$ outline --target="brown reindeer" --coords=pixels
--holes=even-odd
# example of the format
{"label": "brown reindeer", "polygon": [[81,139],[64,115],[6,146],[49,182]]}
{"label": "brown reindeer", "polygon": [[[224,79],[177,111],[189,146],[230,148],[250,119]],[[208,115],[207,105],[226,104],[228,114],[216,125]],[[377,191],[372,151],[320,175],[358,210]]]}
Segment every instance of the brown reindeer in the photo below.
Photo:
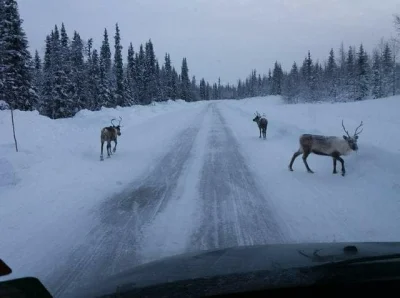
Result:
{"label": "brown reindeer", "polygon": [[255,114],[255,118],[252,120],[257,123],[260,133],[259,139],[260,137],[261,139],[261,135],[263,135],[263,138],[266,139],[266,133],[268,124],[268,120],[265,117],[265,115],[261,116],[257,111]]}
{"label": "brown reindeer", "polygon": [[111,150],[111,142],[114,141],[115,145],[113,149],[114,154],[116,152],[117,142],[117,136],[121,136],[120,125],[122,118],[120,117],[118,125],[116,125],[112,122],[117,119],[112,119],[111,122],[112,126],[106,127],[104,127],[101,131],[101,151],[100,160],[103,160],[103,148],[104,142],[107,142],[107,152],[108,156],[106,157],[110,158],[112,153]]}
{"label": "brown reindeer", "polygon": [[293,171],[292,167],[295,159],[300,155],[303,154],[302,158],[306,168],[309,173],[314,173],[309,167],[307,161],[307,157],[312,153],[325,156],[331,156],[333,160],[333,174],[337,173],[336,167],[337,161],[340,161],[342,169],[341,171],[343,177],[345,173],[344,159],[340,157],[343,155],[347,155],[354,151],[358,151],[357,139],[358,141],[358,135],[363,131],[357,131],[363,124],[363,122],[357,127],[353,136],[350,136],[344,125],[342,119],[342,126],[347,135],[343,135],[343,139],[335,136],[326,136],[307,134],[301,135],[299,139],[300,147],[298,151],[294,153],[289,165],[289,170]]}

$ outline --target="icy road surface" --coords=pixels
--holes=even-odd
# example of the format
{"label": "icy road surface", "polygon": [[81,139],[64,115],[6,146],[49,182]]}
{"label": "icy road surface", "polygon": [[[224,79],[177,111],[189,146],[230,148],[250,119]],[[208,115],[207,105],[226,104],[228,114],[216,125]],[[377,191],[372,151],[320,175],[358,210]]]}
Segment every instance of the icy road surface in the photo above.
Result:
{"label": "icy road surface", "polygon": [[262,191],[240,152],[239,146],[216,104],[211,103],[206,105],[174,139],[173,144],[159,159],[148,173],[132,182],[123,192],[109,198],[100,204],[96,212],[99,219],[98,225],[87,234],[85,243],[75,248],[69,257],[68,267],[55,273],[47,285],[53,290],[56,297],[72,297],[77,295],[77,288],[119,272],[139,264],[166,256],[184,252],[234,246],[285,242],[286,238],[271,206],[268,198]]}

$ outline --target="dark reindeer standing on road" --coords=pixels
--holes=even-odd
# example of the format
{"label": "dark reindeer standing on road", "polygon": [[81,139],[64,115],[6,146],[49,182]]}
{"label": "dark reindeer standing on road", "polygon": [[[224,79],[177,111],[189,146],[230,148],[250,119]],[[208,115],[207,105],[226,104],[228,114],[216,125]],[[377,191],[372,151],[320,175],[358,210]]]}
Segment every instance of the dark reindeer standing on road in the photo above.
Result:
{"label": "dark reindeer standing on road", "polygon": [[120,117],[118,125],[116,125],[112,122],[116,120],[117,119],[112,119],[111,122],[112,126],[106,127],[104,127],[101,131],[101,151],[100,160],[103,160],[103,148],[104,142],[107,142],[107,152],[108,156],[106,157],[110,158],[112,153],[111,150],[111,142],[114,141],[115,145],[113,149],[114,154],[116,152],[117,142],[117,136],[121,136],[120,125],[122,118]]}
{"label": "dark reindeer standing on road", "polygon": [[261,116],[257,111],[255,114],[255,118],[252,120],[257,123],[260,133],[259,139],[260,137],[261,139],[261,135],[263,135],[263,138],[266,139],[266,133],[268,124],[268,120],[265,117],[265,115]]}
{"label": "dark reindeer standing on road", "polygon": [[342,125],[343,129],[347,135],[343,135],[343,139],[335,136],[326,136],[307,134],[301,135],[299,139],[300,147],[298,151],[294,153],[289,165],[289,170],[293,171],[292,167],[295,159],[300,155],[303,154],[302,158],[306,168],[309,173],[314,173],[308,166],[307,159],[310,153],[326,156],[331,156],[333,159],[333,174],[337,173],[336,167],[337,161],[340,161],[342,168],[342,176],[345,176],[345,171],[344,160],[340,157],[343,155],[347,155],[354,151],[358,151],[357,139],[358,141],[358,135],[363,131],[357,131],[363,124],[363,122],[357,127],[353,136],[350,136],[344,125],[342,119]]}

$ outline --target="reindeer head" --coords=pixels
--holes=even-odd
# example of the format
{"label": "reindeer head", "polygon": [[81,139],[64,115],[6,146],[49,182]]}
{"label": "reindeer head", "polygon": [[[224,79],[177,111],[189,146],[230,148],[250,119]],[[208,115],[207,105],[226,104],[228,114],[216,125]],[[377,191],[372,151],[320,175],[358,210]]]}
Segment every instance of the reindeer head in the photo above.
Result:
{"label": "reindeer head", "polygon": [[113,119],[112,118],[111,123],[113,127],[114,128],[116,129],[118,137],[119,136],[121,135],[120,127],[121,128],[120,124],[122,120],[122,119],[120,116],[119,119],[120,117],[118,125],[116,125],[112,122],[117,119]]}
{"label": "reindeer head", "polygon": [[363,127],[363,122],[361,121],[360,125],[357,127],[355,131],[353,136],[350,136],[350,135],[347,130],[346,130],[342,119],[342,126],[344,131],[346,132],[347,136],[345,135],[343,135],[344,140],[346,140],[349,146],[352,150],[356,151],[358,150],[357,139],[358,141],[358,136],[363,130],[362,128],[359,132],[358,130],[362,125]]}
{"label": "reindeer head", "polygon": [[255,114],[255,119],[254,117],[253,121],[258,123],[258,122],[261,118],[261,116],[257,111]]}

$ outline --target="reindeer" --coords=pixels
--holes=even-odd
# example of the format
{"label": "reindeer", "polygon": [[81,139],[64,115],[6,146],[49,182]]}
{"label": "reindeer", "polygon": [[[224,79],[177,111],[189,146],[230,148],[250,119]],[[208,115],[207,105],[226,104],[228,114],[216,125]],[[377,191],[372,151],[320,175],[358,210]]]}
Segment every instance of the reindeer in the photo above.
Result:
{"label": "reindeer", "polygon": [[257,111],[255,114],[255,118],[252,120],[257,123],[260,133],[259,139],[260,138],[262,133],[264,139],[266,139],[266,133],[268,122],[268,121],[265,117],[265,113],[262,117]]}
{"label": "reindeer", "polygon": [[115,125],[113,121],[117,119],[112,119],[111,122],[112,126],[106,127],[104,127],[101,131],[101,151],[100,160],[103,160],[103,148],[104,142],[107,142],[107,150],[108,158],[110,158],[112,153],[111,152],[111,142],[114,141],[115,145],[113,149],[114,154],[116,152],[117,142],[117,136],[121,136],[120,125],[122,118],[120,117],[118,125]]}
{"label": "reindeer", "polygon": [[337,174],[336,167],[337,161],[340,161],[342,169],[341,171],[343,177],[345,174],[344,160],[340,157],[343,155],[347,155],[354,151],[358,151],[357,139],[358,141],[358,135],[363,131],[357,131],[363,125],[363,121],[356,129],[353,136],[350,136],[344,125],[342,119],[342,125],[343,129],[347,135],[343,135],[343,139],[335,136],[326,136],[307,134],[301,135],[299,139],[300,147],[298,151],[294,153],[289,165],[289,170],[293,171],[292,167],[295,159],[300,155],[303,154],[302,158],[306,168],[309,173],[315,173],[308,167],[307,158],[310,153],[326,156],[331,156],[333,159],[333,174]]}

